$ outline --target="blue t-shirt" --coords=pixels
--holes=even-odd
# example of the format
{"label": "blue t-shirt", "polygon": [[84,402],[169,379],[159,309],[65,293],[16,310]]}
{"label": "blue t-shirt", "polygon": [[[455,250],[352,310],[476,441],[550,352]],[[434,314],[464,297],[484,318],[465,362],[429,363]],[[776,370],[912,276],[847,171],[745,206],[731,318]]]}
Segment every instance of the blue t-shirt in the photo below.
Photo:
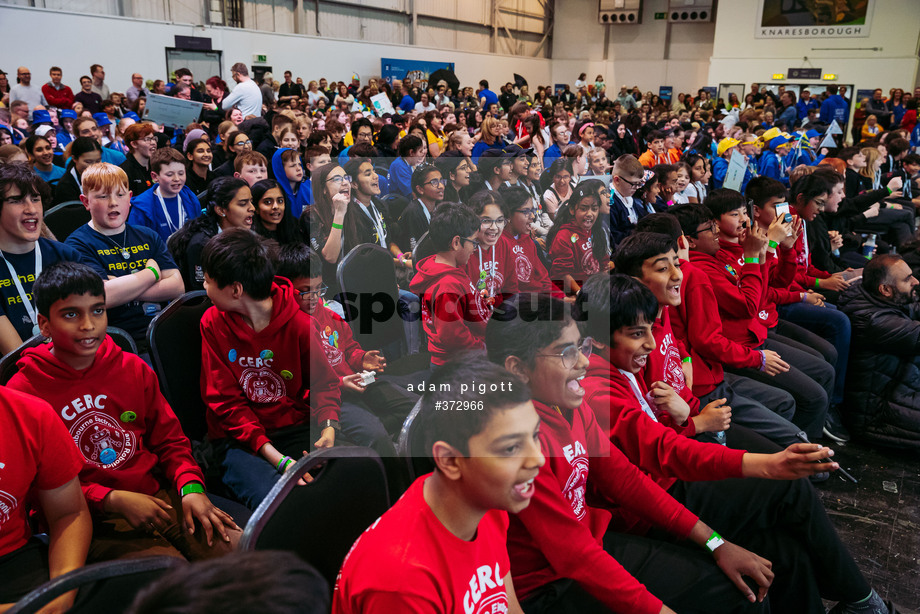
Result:
{"label": "blue t-shirt", "polygon": [[496,94],[492,91],[488,89],[482,89],[478,94],[478,99],[485,99],[484,110],[488,110],[489,105],[494,104],[498,104],[498,98]]}
{"label": "blue t-shirt", "polygon": [[[92,268],[105,280],[110,276],[119,277],[143,270],[148,259],[154,259],[163,272],[178,268],[167,249],[166,244],[155,231],[143,226],[126,225],[125,231],[117,235],[103,235],[85,223],[66,239],[66,244],[78,251],[82,262]],[[135,340],[143,341],[150,320],[161,310],[165,303],[134,301],[108,310],[109,324],[126,330]],[[122,252],[123,247],[130,257],[124,258]]]}
{"label": "blue t-shirt", "polygon": [[[0,261],[0,294],[3,300],[3,315],[6,315],[24,341],[33,336],[33,328],[36,323],[32,322],[9,272],[8,267]],[[18,276],[29,301],[33,301],[32,287],[36,278],[35,271],[35,251],[22,254],[2,253],[3,257],[12,265]],[[37,243],[41,253],[43,270],[55,262],[64,261],[81,262],[81,254],[64,244],[44,238],[39,238]]]}
{"label": "blue t-shirt", "polygon": [[53,187],[66,172],[64,168],[52,164],[52,170],[47,172],[43,171],[36,167],[32,169],[46,182]]}
{"label": "blue t-shirt", "polygon": [[409,94],[403,95],[403,97],[398,106],[402,111],[406,112],[410,112],[414,110],[415,106],[415,101]]}

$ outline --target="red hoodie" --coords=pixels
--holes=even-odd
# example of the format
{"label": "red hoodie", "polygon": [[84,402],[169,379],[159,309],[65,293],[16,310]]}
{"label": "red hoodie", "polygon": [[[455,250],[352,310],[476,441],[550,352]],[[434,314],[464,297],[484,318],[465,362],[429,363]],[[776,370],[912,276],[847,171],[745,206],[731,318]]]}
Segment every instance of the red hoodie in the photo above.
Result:
{"label": "red hoodie", "polygon": [[466,267],[467,274],[478,290],[486,289],[488,297],[496,297],[501,294],[510,295],[517,294],[519,285],[515,267],[515,262],[511,250],[511,246],[499,234],[499,239],[495,245],[489,248],[481,247],[473,251]]}
{"label": "red hoodie", "polygon": [[[744,451],[731,449],[721,445],[699,442],[680,435],[656,420],[643,410],[627,378],[604,357],[594,354],[590,357],[586,376],[581,382],[586,391],[584,404],[592,408],[601,428],[606,430],[611,441],[628,459],[666,490],[678,479],[686,481],[705,481],[742,477],[741,466]],[[648,518],[621,507],[616,511],[612,525],[614,530],[642,535],[651,527]],[[636,377],[641,394],[647,394],[647,388],[641,378]]]}
{"label": "red hoodie", "polygon": [[[180,489],[190,481],[204,482],[204,476],[193,457],[189,441],[182,431],[180,423],[160,392],[157,378],[151,369],[136,355],[124,352],[107,335],[98,350],[93,364],[88,369],[76,370],[51,355],[51,344],[25,350],[18,363],[19,371],[9,382],[9,387],[40,397],[49,403],[63,421],[85,459],[85,464],[79,475],[85,497],[94,511],[101,512],[105,495],[116,489],[151,495],[164,488]],[[158,480],[156,474],[162,474],[164,482]]]}
{"label": "red hoodie", "polygon": [[410,284],[410,290],[421,297],[422,318],[424,329],[428,337],[428,347],[433,365],[442,365],[458,352],[484,348],[485,327],[491,314],[480,293],[474,286],[464,269],[436,262],[434,254],[417,262],[417,272]]}
{"label": "red hoodie", "polygon": [[541,421],[540,440],[546,463],[536,477],[534,494],[529,506],[518,514],[510,516],[508,543],[514,585],[519,598],[526,597],[548,583],[564,578],[574,579],[584,589],[614,611],[635,614],[658,614],[663,604],[603,549],[602,540],[611,519],[609,508],[620,506],[681,538],[686,538],[699,518],[677,502],[628,460],[609,440],[586,403],[571,411],[560,411],[534,400]]}
{"label": "red hoodie", "polygon": [[690,261],[708,275],[714,291],[725,336],[735,341],[751,348],[761,345],[766,337],[766,329],[758,315],[762,310],[762,301],[765,293],[761,267],[757,264],[745,264],[740,268],[718,256],[712,256],[696,251],[690,251]]}
{"label": "red hoodie", "polygon": [[684,277],[680,287],[681,303],[678,307],[668,307],[669,314],[674,316],[671,322],[673,331],[691,353],[693,371],[693,394],[698,397],[708,394],[724,381],[723,363],[738,368],[750,367],[759,368],[762,363],[761,353],[725,337],[715,295],[708,275],[688,261],[680,260]]}
{"label": "red hoodie", "polygon": [[656,343],[656,348],[648,357],[647,363],[640,375],[649,388],[655,381],[662,381],[671,386],[690,407],[690,413],[686,422],[682,425],[675,424],[670,414],[662,412],[659,419],[662,423],[689,437],[695,435],[695,424],[689,418],[699,414],[700,402],[687,385],[682,367],[682,360],[689,355],[683,344],[675,338],[671,325],[668,309],[662,307],[660,317],[652,324],[652,330]]}
{"label": "red hoodie", "polygon": [[550,275],[553,280],[562,280],[565,275],[571,275],[580,285],[588,277],[600,271],[600,266],[592,250],[592,243],[591,230],[579,225],[572,221],[561,226],[554,238],[548,254],[552,262],[551,266]]}
{"label": "red hoodie", "polygon": [[541,292],[552,293],[555,289],[550,281],[548,273],[538,254],[536,245],[529,234],[513,235],[507,225],[502,235],[501,242],[505,243],[513,255],[514,259],[513,268],[516,274],[519,292]]}
{"label": "red hoodie", "polygon": [[302,311],[294,298],[294,287],[287,279],[276,277],[271,290],[272,314],[269,326],[256,334],[239,313],[219,311],[216,306],[208,309],[201,320],[202,346],[202,367],[201,390],[205,403],[209,437],[213,440],[231,437],[256,452],[270,440],[269,434],[279,429],[308,422],[311,417],[318,423],[331,419],[338,420],[340,403],[339,380],[327,361],[312,317]]}
{"label": "red hoodie", "polygon": [[816,268],[811,264],[810,252],[807,242],[806,230],[804,226],[807,222],[803,222],[803,227],[801,235],[795,244],[793,248],[797,265],[797,269],[795,277],[795,281],[798,287],[793,289],[815,289],[815,283],[816,279],[824,279],[829,278],[831,274]]}
{"label": "red hoodie", "polygon": [[322,344],[322,348],[329,363],[340,379],[347,376],[363,370],[363,358],[366,353],[354,338],[349,325],[337,314],[325,306],[324,302],[320,302],[312,315]]}

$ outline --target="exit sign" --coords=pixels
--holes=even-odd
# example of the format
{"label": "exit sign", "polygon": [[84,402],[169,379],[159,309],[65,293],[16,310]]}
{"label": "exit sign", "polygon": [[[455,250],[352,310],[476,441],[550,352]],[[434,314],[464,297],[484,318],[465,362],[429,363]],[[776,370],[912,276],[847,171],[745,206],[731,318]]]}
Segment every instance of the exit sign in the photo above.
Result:
{"label": "exit sign", "polygon": [[654,19],[657,20],[662,20],[666,19],[667,15],[666,12],[656,12],[654,15]]}
{"label": "exit sign", "polygon": [[253,57],[253,62],[256,63],[267,63],[267,55],[263,54],[254,54]]}

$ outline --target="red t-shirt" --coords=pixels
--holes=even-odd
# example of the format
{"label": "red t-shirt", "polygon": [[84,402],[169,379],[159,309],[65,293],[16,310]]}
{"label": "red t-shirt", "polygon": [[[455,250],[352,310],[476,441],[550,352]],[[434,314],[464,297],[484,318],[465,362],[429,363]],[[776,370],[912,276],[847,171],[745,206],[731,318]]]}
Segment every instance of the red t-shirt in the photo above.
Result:
{"label": "red t-shirt", "polygon": [[506,544],[508,517],[507,512],[492,510],[481,519],[473,541],[464,541],[452,533],[440,522],[424,499],[423,487],[430,474],[417,479],[395,505],[369,527],[358,539],[347,556],[338,577],[333,597],[332,614],[394,613],[398,612],[431,613],[489,614],[509,611],[504,579],[511,569]]}
{"label": "red t-shirt", "polygon": [[32,534],[28,522],[28,506],[25,502],[34,489],[51,490],[60,487],[76,477],[83,465],[83,459],[66,428],[49,405],[38,398],[0,386],[0,556],[10,553],[25,545]]}

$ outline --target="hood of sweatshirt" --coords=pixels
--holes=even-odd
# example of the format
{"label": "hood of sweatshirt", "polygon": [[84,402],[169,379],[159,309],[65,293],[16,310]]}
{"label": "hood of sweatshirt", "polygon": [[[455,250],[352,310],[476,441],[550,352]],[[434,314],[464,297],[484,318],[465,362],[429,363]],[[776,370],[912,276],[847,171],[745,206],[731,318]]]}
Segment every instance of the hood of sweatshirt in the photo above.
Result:
{"label": "hood of sweatshirt", "polygon": [[421,294],[437,282],[443,279],[449,278],[466,289],[471,283],[469,277],[464,269],[436,262],[436,256],[433,255],[420,260],[417,265],[417,271],[410,284],[410,290],[417,294]]}
{"label": "hood of sweatshirt", "polygon": [[226,319],[234,335],[241,339],[270,336],[277,333],[289,323],[301,311],[295,296],[295,291],[293,285],[288,279],[281,277],[275,277],[272,286],[270,296],[272,300],[272,313],[269,325],[259,333],[255,333],[251,327],[245,323],[241,314],[234,312],[226,312],[222,314]]}
{"label": "hood of sweatshirt", "polygon": [[57,380],[68,381],[81,380],[85,381],[103,378],[109,378],[115,365],[121,361],[123,351],[107,334],[96,353],[95,361],[89,368],[82,370],[75,369],[54,356],[51,351],[53,344],[43,344],[37,347],[26,349],[17,364],[23,376],[32,382],[53,381]]}
{"label": "hood of sweatshirt", "polygon": [[293,202],[294,196],[290,186],[290,182],[287,178],[282,158],[282,154],[286,151],[290,151],[290,148],[279,148],[273,154],[270,162],[273,175],[284,193],[286,198],[289,202]]}

